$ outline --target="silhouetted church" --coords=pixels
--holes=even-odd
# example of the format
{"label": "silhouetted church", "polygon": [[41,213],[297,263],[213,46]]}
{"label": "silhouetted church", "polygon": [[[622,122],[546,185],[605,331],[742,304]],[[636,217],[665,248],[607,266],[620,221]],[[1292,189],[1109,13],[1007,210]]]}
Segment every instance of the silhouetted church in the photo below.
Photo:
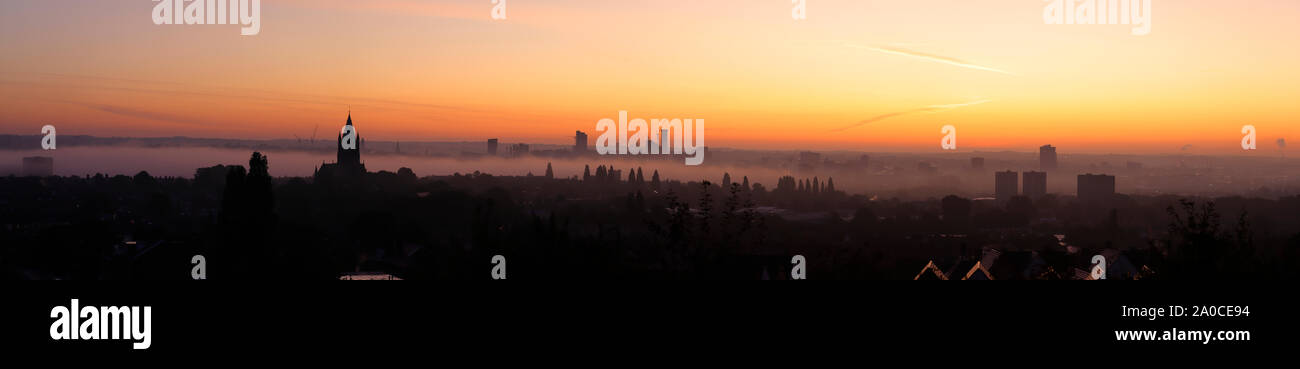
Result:
{"label": "silhouetted church", "polygon": [[[314,173],[315,180],[319,183],[354,183],[360,180],[366,172],[365,164],[361,162],[360,153],[363,141],[355,127],[351,130],[355,133],[356,143],[355,148],[345,149],[343,143],[344,137],[342,133],[338,134],[337,148],[337,158],[335,163],[323,164]],[[349,111],[346,126],[353,127],[353,123]]]}

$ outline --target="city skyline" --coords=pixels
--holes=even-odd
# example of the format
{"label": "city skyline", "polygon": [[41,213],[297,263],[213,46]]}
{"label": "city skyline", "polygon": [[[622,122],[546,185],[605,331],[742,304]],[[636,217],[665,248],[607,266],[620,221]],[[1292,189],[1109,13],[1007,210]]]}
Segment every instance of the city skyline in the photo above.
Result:
{"label": "city skyline", "polygon": [[[696,4],[556,2],[511,4],[509,20],[491,20],[491,3],[391,1],[380,2],[304,1],[264,2],[261,34],[245,37],[225,27],[159,27],[145,17],[154,3],[80,2],[68,8],[30,0],[6,4],[1,37],[12,50],[0,63],[0,97],[7,101],[0,134],[35,134],[43,124],[56,124],[64,135],[262,139],[291,138],[338,129],[337,114],[350,108],[368,122],[366,136],[376,141],[500,141],[560,145],[572,143],[571,131],[591,132],[598,120],[625,109],[636,116],[690,116],[710,120],[708,146],[768,150],[939,152],[940,126],[951,124],[959,129],[958,151],[1030,151],[1048,142],[1072,153],[1180,153],[1277,156],[1275,140],[1295,136],[1300,89],[1295,68],[1300,56],[1293,48],[1297,26],[1284,17],[1300,5],[1283,1],[1258,2],[1250,9],[1226,2],[1156,3],[1150,35],[1134,37],[1124,25],[1044,25],[1040,1],[978,3],[938,1],[884,2],[814,1],[807,20],[790,20],[789,4],[722,1]],[[1240,128],[1247,123],[1258,127],[1259,150],[1242,152]],[[659,24],[668,32],[645,32],[623,24]],[[33,32],[47,35],[38,42],[22,37]]]}
{"label": "city skyline", "polygon": [[[232,356],[247,351],[294,357],[387,358],[409,352],[436,366],[442,348],[482,347],[476,358],[568,351],[583,338],[550,350],[553,332],[572,331],[620,347],[616,352],[661,354],[665,342],[705,347],[725,340],[742,346],[838,349],[924,342],[932,353],[951,347],[1114,352],[1115,349],[1197,351],[1198,353],[1287,344],[1291,332],[1279,294],[1252,294],[1243,285],[1300,280],[1300,158],[1287,152],[1287,139],[1300,140],[1300,0],[0,0],[0,280],[16,281],[15,303],[1,304],[0,312],[18,318],[6,345],[32,357],[105,357],[116,352],[189,357]],[[626,299],[582,290],[531,289],[519,294],[510,284],[588,282],[612,286],[662,282],[706,287],[698,298],[675,290],[662,296],[632,291]],[[821,291],[817,281],[903,282],[895,291],[871,289],[869,305]],[[763,285],[785,284],[798,294],[718,293],[710,284],[739,280]],[[993,322],[1000,327],[975,339],[934,339]],[[964,281],[1001,281],[1023,287],[990,289]],[[704,338],[703,345],[645,333]],[[843,339],[844,332],[865,332],[868,340]],[[953,315],[953,302],[978,302]]]}

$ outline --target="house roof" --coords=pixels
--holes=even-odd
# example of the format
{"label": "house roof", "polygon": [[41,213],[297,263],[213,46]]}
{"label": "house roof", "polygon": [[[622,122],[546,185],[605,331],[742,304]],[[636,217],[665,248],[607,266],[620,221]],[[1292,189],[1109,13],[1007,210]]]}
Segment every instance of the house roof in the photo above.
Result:
{"label": "house roof", "polygon": [[961,280],[976,280],[980,279],[981,273],[984,279],[989,280],[994,280],[994,278],[990,272],[983,266],[982,262],[976,262],[972,267],[965,275]]}
{"label": "house roof", "polygon": [[927,280],[932,279],[944,280],[948,280],[947,276],[936,266],[931,259],[926,265],[914,278],[914,280],[920,280],[924,277],[933,276],[932,278],[926,278]]}

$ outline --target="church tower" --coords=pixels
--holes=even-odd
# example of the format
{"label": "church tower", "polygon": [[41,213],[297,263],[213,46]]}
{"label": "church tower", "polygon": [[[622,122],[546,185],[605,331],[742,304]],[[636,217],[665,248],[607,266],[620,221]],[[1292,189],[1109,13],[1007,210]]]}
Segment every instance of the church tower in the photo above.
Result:
{"label": "church tower", "polygon": [[346,127],[350,127],[356,142],[355,148],[347,149],[343,148],[343,133],[339,132],[337,144],[337,161],[333,163],[323,164],[315,171],[314,177],[317,182],[332,186],[354,186],[358,184],[367,172],[365,167],[360,158],[360,150],[364,142],[354,127],[349,111]]}
{"label": "church tower", "polygon": [[360,156],[360,152],[363,142],[359,133],[354,127],[349,111],[346,126],[351,127],[356,139],[356,147],[353,149],[345,149],[343,146],[343,136],[341,132],[338,136],[337,155],[337,163],[344,168],[359,168],[361,165]]}

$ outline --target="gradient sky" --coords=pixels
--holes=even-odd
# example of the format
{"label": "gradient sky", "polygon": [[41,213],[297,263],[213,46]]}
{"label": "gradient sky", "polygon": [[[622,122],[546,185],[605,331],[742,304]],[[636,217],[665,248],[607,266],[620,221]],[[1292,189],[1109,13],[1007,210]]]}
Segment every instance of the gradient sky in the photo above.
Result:
{"label": "gradient sky", "polygon": [[573,130],[593,131],[597,121],[628,109],[632,118],[706,118],[706,144],[714,147],[938,152],[942,125],[957,126],[959,150],[1030,150],[1051,142],[1063,152],[1173,153],[1188,144],[1197,153],[1240,153],[1241,125],[1259,127],[1259,155],[1277,153],[1276,138],[1300,139],[1300,0],[1207,1],[1154,1],[1151,35],[1133,36],[1128,25],[1045,25],[1042,19],[1044,0],[807,0],[808,20],[792,21],[789,0],[633,1],[509,0],[507,21],[491,20],[491,1],[375,0],[263,0],[261,35],[240,37],[238,26],[153,25],[151,0],[4,0],[0,10],[0,133],[39,134],[42,124],[55,124],[62,135],[270,138],[309,137],[319,124],[321,137],[334,137],[350,106],[362,137],[375,140],[480,140],[498,136],[503,142],[570,143]]}

